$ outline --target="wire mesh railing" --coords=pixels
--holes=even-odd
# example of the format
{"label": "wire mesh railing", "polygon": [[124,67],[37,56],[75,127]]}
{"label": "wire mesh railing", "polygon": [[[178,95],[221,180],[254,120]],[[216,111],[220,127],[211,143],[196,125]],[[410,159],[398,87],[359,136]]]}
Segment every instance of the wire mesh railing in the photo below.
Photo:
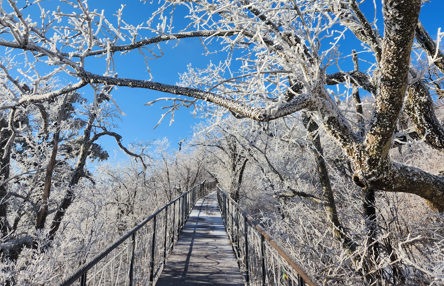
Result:
{"label": "wire mesh railing", "polygon": [[218,187],[217,194],[218,202],[224,224],[232,245],[240,267],[248,285],[302,286],[305,285],[316,286],[320,285],[300,264],[295,261],[279,243],[274,240],[272,236],[265,231],[258,223],[231,198],[223,191]]}
{"label": "wire mesh railing", "polygon": [[136,285],[154,285],[161,273],[168,255],[171,251],[197,200],[206,195],[215,188],[216,182],[203,182],[161,208],[154,213],[89,262],[81,267],[76,273],[64,281],[60,286],[77,285],[75,286]]}

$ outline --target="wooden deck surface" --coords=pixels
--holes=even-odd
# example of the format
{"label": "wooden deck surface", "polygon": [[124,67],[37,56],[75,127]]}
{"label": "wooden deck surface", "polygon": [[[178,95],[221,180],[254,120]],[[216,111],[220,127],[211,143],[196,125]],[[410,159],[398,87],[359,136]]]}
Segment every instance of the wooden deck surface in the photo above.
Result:
{"label": "wooden deck surface", "polygon": [[164,269],[156,284],[158,286],[184,285],[191,286],[216,285],[243,286],[245,285],[243,277],[239,270],[237,262],[224,227],[220,213],[217,204],[216,193],[213,193],[197,202],[170,256],[167,261]]}

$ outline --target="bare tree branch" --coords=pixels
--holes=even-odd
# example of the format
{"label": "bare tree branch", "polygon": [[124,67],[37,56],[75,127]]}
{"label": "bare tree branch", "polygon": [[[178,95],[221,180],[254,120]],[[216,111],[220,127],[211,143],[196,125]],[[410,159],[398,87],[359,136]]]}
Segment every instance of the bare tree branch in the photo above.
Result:
{"label": "bare tree branch", "polygon": [[130,151],[124,146],[121,143],[122,136],[114,132],[109,131],[105,131],[94,135],[91,139],[90,141],[91,143],[95,141],[101,137],[102,136],[107,135],[111,136],[115,138],[116,142],[121,149],[127,154],[140,160],[142,164],[145,169],[147,168],[147,166],[144,161],[142,156],[134,153]]}
{"label": "bare tree branch", "polygon": [[435,59],[434,63],[443,74],[444,72],[444,55],[440,49],[438,48],[436,44],[425,29],[420,21],[418,21],[415,31],[415,36],[417,41],[421,46],[430,58]]}
{"label": "bare tree branch", "polygon": [[302,197],[310,200],[314,202],[319,204],[323,204],[324,202],[320,199],[313,195],[304,192],[293,190],[295,189],[289,188],[288,188],[291,192],[292,193],[280,192],[275,195],[276,196],[280,198],[281,198]]}
{"label": "bare tree branch", "polygon": [[[109,52],[111,53],[128,51],[137,49],[144,46],[157,43],[180,39],[202,37],[225,37],[240,34],[244,31],[235,29],[234,30],[218,31],[214,30],[198,31],[186,32],[170,34],[161,35],[154,37],[142,40],[126,45],[122,45],[118,46],[112,45],[107,49],[95,50],[88,52],[86,56],[95,56],[105,54]],[[62,56],[69,57],[81,57],[85,56],[83,53],[74,53],[70,54],[66,53],[61,53]]]}

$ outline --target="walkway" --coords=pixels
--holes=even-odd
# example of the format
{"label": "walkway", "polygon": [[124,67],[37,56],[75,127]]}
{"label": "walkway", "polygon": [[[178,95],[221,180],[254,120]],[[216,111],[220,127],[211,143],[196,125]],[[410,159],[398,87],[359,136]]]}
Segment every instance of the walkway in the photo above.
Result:
{"label": "walkway", "polygon": [[216,285],[231,286],[245,286],[244,280],[240,272],[231,246],[223,224],[222,219],[217,204],[216,193],[213,193],[197,202],[174,248],[156,285],[157,286],[183,285],[190,286]]}

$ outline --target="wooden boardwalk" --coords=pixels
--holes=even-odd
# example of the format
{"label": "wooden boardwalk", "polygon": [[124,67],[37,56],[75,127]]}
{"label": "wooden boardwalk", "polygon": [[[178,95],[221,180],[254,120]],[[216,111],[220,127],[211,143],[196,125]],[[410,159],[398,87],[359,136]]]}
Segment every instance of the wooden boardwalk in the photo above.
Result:
{"label": "wooden boardwalk", "polygon": [[155,285],[160,286],[184,285],[191,286],[216,285],[239,286],[244,286],[245,284],[243,277],[240,272],[231,246],[223,224],[222,219],[217,204],[216,193],[212,193],[197,202],[176,244],[172,253],[168,259],[159,279]]}

